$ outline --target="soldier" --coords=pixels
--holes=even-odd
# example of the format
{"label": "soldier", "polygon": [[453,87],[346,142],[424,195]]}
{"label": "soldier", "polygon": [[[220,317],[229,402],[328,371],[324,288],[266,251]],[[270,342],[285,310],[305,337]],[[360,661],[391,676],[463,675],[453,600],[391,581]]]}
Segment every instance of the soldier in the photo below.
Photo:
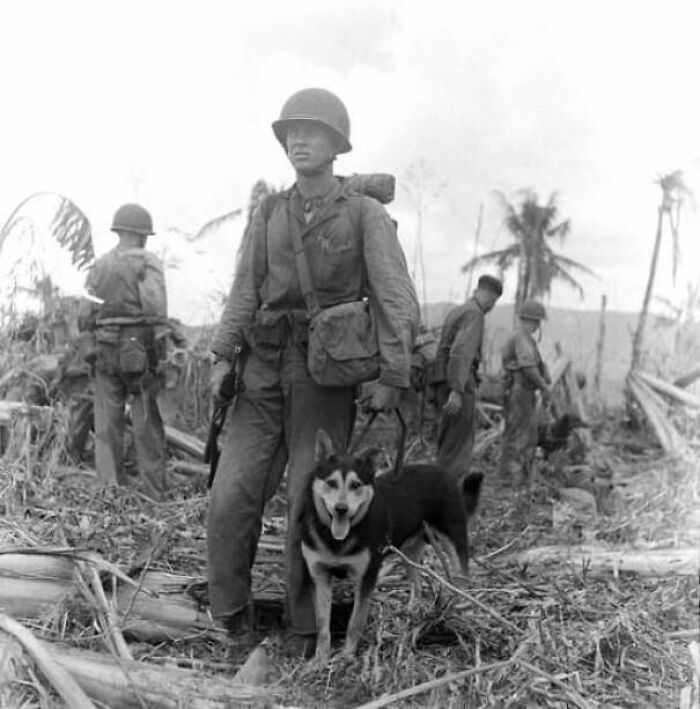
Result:
{"label": "soldier", "polygon": [[502,442],[501,463],[501,477],[506,484],[517,483],[529,476],[533,456],[537,442],[536,392],[540,391],[543,403],[550,401],[550,376],[533,336],[546,316],[544,306],[536,301],[526,301],[520,306],[517,328],[506,342],[502,351],[502,359],[504,374],[505,406],[505,428]]}
{"label": "soldier", "polygon": [[96,346],[94,375],[95,415],[95,458],[98,475],[104,482],[125,485],[124,454],[125,406],[128,396],[132,396],[131,408],[133,439],[142,492],[156,501],[162,499],[165,489],[165,442],[164,427],[156,400],[159,384],[156,371],[159,360],[163,358],[167,331],[167,304],[163,265],[160,259],[145,249],[147,237],[154,234],[151,215],[138,204],[125,204],[116,211],[111,228],[119,237],[118,245],[95,262],[86,280],[86,290],[95,302],[86,301],[79,320],[80,330],[94,331]]}
{"label": "soldier", "polygon": [[452,309],[448,314],[443,325],[431,381],[435,388],[435,399],[440,415],[438,426],[438,462],[459,477],[468,473],[471,462],[475,431],[475,412],[476,394],[479,382],[478,369],[480,361],[486,314],[491,311],[503,290],[503,283],[491,275],[482,275],[472,296],[462,305]]}
{"label": "soldier", "polygon": [[210,385],[216,398],[226,374],[246,360],[241,376],[243,386],[224,425],[221,457],[213,484],[208,521],[208,565],[209,597],[213,616],[232,632],[248,627],[252,618],[251,569],[256,552],[264,506],[279,484],[286,462],[289,528],[286,540],[287,619],[293,633],[303,638],[307,650],[316,631],[310,579],[302,557],[298,515],[305,483],[315,464],[315,437],[319,427],[327,431],[338,451],[347,447],[354,420],[356,388],[352,386],[321,387],[310,376],[307,364],[308,320],[293,247],[292,229],[299,230],[321,309],[369,296],[376,317],[381,365],[380,380],[363,403],[368,410],[389,411],[396,407],[401,391],[409,387],[412,346],[419,319],[417,300],[392,219],[377,201],[354,191],[332,172],[336,155],[351,151],[349,115],[343,103],[331,92],[316,88],[302,90],[289,97],[272,129],[295,171],[296,183],[257,210],[244,242],[231,291],[212,346],[215,361]]}

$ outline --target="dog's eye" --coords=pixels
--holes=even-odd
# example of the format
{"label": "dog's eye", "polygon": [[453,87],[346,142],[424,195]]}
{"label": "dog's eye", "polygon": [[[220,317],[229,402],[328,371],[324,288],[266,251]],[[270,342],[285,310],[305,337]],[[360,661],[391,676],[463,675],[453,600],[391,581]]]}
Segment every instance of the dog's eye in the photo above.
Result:
{"label": "dog's eye", "polygon": [[333,480],[327,480],[326,482],[326,486],[332,490],[336,490],[338,487],[337,481]]}
{"label": "dog's eye", "polygon": [[353,481],[349,483],[349,487],[350,491],[355,492],[360,489],[361,485],[361,483],[357,481]]}

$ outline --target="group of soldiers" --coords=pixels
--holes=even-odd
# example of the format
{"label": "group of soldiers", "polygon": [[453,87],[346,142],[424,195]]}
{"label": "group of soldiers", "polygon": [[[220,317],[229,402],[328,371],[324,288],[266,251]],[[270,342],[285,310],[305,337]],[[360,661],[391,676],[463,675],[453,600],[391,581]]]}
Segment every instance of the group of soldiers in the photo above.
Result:
{"label": "group of soldiers", "polygon": [[[348,447],[358,406],[367,412],[392,412],[398,405],[402,392],[411,386],[412,353],[420,318],[417,299],[393,220],[382,205],[333,173],[336,157],[351,150],[349,114],[341,100],[328,90],[312,88],[299,91],[289,98],[271,127],[295,173],[294,185],[257,209],[243,239],[231,289],[212,346],[211,392],[217,405],[226,405],[221,384],[234,375],[237,394],[223,425],[220,458],[213,483],[207,525],[209,601],[213,618],[232,633],[250,626],[252,619],[251,570],[259,539],[264,508],[286,472],[289,522],[285,545],[287,619],[292,635],[304,643],[316,633],[309,574],[302,560],[298,514],[306,478],[314,466],[316,431],[323,427],[338,450]],[[94,364],[96,468],[103,481],[125,483],[122,438],[126,397],[131,397],[134,439],[142,492],[159,501],[165,493],[165,435],[156,400],[158,389],[157,365],[164,353],[168,304],[162,262],[144,247],[153,230],[150,214],[139,205],[128,204],[116,211],[112,227],[120,240],[114,249],[96,261],[85,286],[89,294],[79,322],[81,329],[94,332],[96,344]],[[447,315],[429,382],[439,409],[438,460],[457,477],[469,472],[474,438],[478,369],[486,316],[503,292],[501,280],[484,274],[471,298]],[[300,270],[305,263],[321,309],[368,298],[375,324],[379,364],[379,378],[358,401],[357,385],[322,386],[310,374],[307,361],[309,314]],[[527,447],[532,446],[536,392],[549,397],[549,378],[533,336],[546,314],[540,303],[524,302],[519,312],[519,325],[502,352],[507,386],[506,424],[501,469],[503,478],[517,483]]]}

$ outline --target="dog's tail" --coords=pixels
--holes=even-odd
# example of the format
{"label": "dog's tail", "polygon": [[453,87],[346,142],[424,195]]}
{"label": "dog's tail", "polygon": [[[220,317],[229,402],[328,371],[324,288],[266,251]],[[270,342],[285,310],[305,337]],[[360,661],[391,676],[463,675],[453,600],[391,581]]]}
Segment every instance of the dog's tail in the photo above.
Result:
{"label": "dog's tail", "polygon": [[483,482],[483,473],[477,472],[467,474],[461,479],[461,488],[466,510],[468,516],[473,515],[478,506],[482,482]]}

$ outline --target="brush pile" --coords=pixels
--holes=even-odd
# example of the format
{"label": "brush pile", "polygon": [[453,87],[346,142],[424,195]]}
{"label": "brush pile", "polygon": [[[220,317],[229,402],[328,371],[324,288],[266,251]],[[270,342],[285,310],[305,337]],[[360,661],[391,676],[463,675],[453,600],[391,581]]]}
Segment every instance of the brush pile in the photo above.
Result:
{"label": "brush pile", "polygon": [[[66,466],[61,443],[69,411],[56,404],[43,417],[16,413],[0,466],[0,706],[216,707],[233,706],[362,707],[581,707],[696,706],[698,674],[698,565],[700,470],[696,455],[669,461],[653,443],[611,421],[595,434],[598,453],[614,471],[615,503],[587,515],[562,515],[558,481],[540,474],[528,489],[500,488],[491,459],[479,461],[487,477],[471,539],[475,555],[467,585],[448,580],[438,555],[431,552],[423,570],[423,598],[411,607],[401,564],[389,565],[375,597],[365,643],[352,663],[336,659],[325,673],[306,673],[304,660],[290,647],[282,630],[284,501],[282,492],[269,505],[254,576],[260,632],[231,639],[213,626],[206,611],[205,558],[206,476],[193,467],[186,476],[172,470],[173,487],[167,502],[155,504],[129,489],[100,487],[92,470]],[[635,553],[651,560],[629,571],[627,561]]]}
{"label": "brush pile", "polygon": [[[269,503],[253,576],[258,631],[232,638],[214,626],[207,612],[205,519],[208,502],[202,440],[210,413],[206,343],[175,352],[165,368],[161,405],[169,425],[171,491],[166,502],[154,503],[131,488],[101,487],[89,463],[89,427],[85,463],[76,464],[74,427],[91,405],[85,372],[71,370],[70,362],[16,342],[1,353],[0,401],[0,706],[17,707],[318,707],[606,707],[673,706],[696,709],[700,700],[700,650],[697,619],[700,524],[700,469],[694,400],[685,399],[681,412],[664,407],[648,435],[624,427],[614,415],[598,426],[577,461],[557,460],[541,465],[529,487],[502,488],[497,477],[500,406],[482,408],[483,428],[477,435],[475,464],[486,474],[481,506],[470,535],[474,556],[468,581],[451,580],[440,555],[431,551],[423,567],[423,596],[412,606],[399,554],[394,554],[379,583],[364,644],[353,662],[336,659],[325,673],[311,673],[283,629],[284,588],[282,558],[286,515],[284,489]],[[433,424],[414,401],[406,458],[415,460],[431,456],[434,444],[419,434]],[[551,368],[569,408],[582,406],[569,361],[562,358]],[[683,440],[683,455],[667,456],[657,444],[666,418]],[[395,418],[382,416],[372,431],[391,452],[397,439]],[[340,643],[352,598],[348,592],[333,611]],[[639,375],[630,385],[661,392],[660,384]]]}

